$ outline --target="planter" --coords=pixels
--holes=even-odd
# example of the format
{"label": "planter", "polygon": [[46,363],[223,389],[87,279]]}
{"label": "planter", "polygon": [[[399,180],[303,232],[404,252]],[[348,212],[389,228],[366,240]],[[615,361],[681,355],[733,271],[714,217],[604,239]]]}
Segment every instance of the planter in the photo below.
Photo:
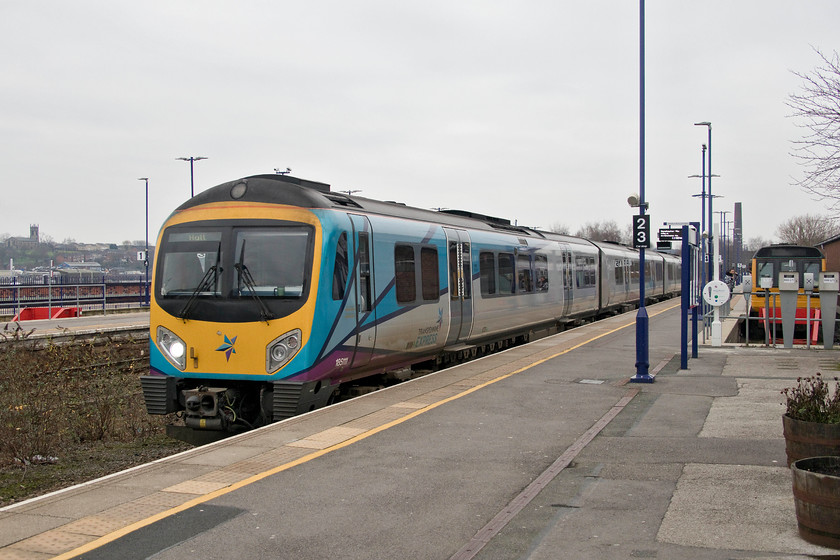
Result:
{"label": "planter", "polygon": [[797,460],[791,466],[796,514],[800,536],[806,541],[823,546],[840,549],[840,456],[816,457]]}
{"label": "planter", "polygon": [[787,415],[783,415],[783,429],[785,440],[788,466],[800,459],[812,457],[840,456],[840,423],[826,423],[810,422],[794,419]]}

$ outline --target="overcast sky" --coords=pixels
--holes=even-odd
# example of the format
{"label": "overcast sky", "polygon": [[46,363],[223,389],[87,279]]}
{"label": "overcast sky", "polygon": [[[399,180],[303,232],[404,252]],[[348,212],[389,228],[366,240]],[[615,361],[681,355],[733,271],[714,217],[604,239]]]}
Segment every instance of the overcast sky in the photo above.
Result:
{"label": "overcast sky", "polygon": [[[189,164],[176,157],[208,156],[194,165],[196,192],[236,178],[290,167],[294,176],[330,183],[334,190],[360,190],[359,195],[422,207],[470,210],[545,229],[561,223],[573,232],[588,222],[613,220],[627,230],[633,213],[626,196],[639,190],[639,2],[632,0],[421,0],[243,0],[231,1],[1,0],[0,5],[0,111],[3,208],[0,233],[27,237],[31,223],[56,241],[115,242],[145,239],[144,177],[149,177],[150,203],[149,237],[153,240],[170,211],[190,196]],[[821,63],[813,48],[829,53],[839,49],[840,2],[833,0],[647,0],[646,7],[646,194],[655,230],[663,222],[700,220],[700,186],[701,150],[708,130],[692,123],[712,121],[712,155],[715,210],[732,210],[735,202],[743,202],[744,238],[773,238],[779,224],[794,215],[824,213],[823,206],[791,184],[803,171],[789,152],[801,133],[784,102],[802,83],[791,71],[809,71]]]}

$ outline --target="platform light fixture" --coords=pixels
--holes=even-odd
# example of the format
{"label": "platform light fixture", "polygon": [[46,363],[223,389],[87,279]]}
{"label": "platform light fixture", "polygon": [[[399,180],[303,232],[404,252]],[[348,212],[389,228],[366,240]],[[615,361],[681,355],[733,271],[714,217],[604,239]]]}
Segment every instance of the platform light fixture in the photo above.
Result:
{"label": "platform light fixture", "polygon": [[[712,123],[708,121],[703,121],[694,123],[695,126],[706,126],[708,130],[708,173],[705,169],[704,172],[708,178],[708,195],[709,199],[708,210],[708,238],[710,243],[708,251],[712,252],[711,245],[714,241],[712,219],[713,221],[712,186]],[[716,270],[712,263],[713,259],[709,258],[709,271],[708,280],[717,279],[713,271]]]}
{"label": "platform light fixture", "polygon": [[202,160],[209,159],[208,157],[200,156],[191,156],[187,157],[181,157],[175,158],[178,160],[189,161],[190,163],[191,192],[191,198],[194,197],[194,162]]}
{"label": "platform light fixture", "polygon": [[[649,231],[649,218],[644,215],[648,206],[645,197],[645,13],[644,0],[639,0],[639,65],[640,105],[639,118],[640,122],[639,179],[639,191],[638,200],[639,216],[634,218],[634,236],[637,223],[647,221]],[[636,318],[636,374],[629,380],[633,382],[652,383],[655,378],[649,374],[649,319],[645,304],[645,247],[641,245],[639,249],[640,265],[640,295],[639,306]]]}

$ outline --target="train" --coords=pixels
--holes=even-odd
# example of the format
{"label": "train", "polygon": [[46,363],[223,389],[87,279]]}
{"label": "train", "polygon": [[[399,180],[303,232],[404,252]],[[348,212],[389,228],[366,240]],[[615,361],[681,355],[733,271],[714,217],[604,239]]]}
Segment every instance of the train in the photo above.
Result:
{"label": "train", "polygon": [[[781,323],[781,302],[779,298],[779,277],[781,272],[794,272],[798,274],[799,288],[797,297],[796,324],[795,330],[805,339],[806,317],[810,310],[812,326],[817,327],[820,321],[814,319],[819,316],[820,309],[819,290],[819,282],[820,272],[826,272],[826,257],[817,247],[788,244],[778,244],[758,248],[751,261],[752,293],[750,300],[750,317],[763,319],[755,322],[758,328],[753,331],[758,336],[765,336],[765,320]],[[814,282],[810,294],[806,293],[806,276]],[[762,285],[770,285],[766,290]]]}
{"label": "train", "polygon": [[[637,307],[640,296],[640,250],[521,226],[504,219],[458,210],[427,210],[389,201],[379,201],[332,190],[328,184],[280,174],[248,176],[210,188],[179,205],[162,225],[157,241],[150,306],[150,371],[140,377],[146,409],[151,414],[179,413],[189,429],[230,431],[260,426],[329,405],[348,386],[363,378],[403,371],[413,366],[463,360],[580,323]],[[647,250],[645,260],[646,298],[655,301],[680,294],[682,265],[675,255]]]}

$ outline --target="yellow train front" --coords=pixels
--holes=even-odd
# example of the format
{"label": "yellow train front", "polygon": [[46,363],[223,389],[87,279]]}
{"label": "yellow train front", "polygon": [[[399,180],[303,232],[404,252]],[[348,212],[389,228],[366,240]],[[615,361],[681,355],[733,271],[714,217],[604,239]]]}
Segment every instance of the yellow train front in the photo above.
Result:
{"label": "yellow train front", "polygon": [[[813,320],[820,314],[819,290],[819,273],[825,271],[825,257],[819,249],[815,247],[782,244],[763,247],[756,252],[752,260],[752,277],[753,281],[750,316],[763,319],[757,322],[759,333],[764,329],[765,319],[772,323],[774,319],[781,326],[781,314],[779,294],[779,277],[781,272],[796,272],[799,277],[796,318],[797,331],[804,335],[809,308],[813,327],[819,323]],[[813,288],[810,299],[806,291],[806,277],[813,279]],[[772,286],[766,289],[761,286]]]}
{"label": "yellow train front", "polygon": [[[201,193],[179,207],[164,224],[158,239],[150,317],[150,375],[140,377],[149,414],[162,414],[183,411],[187,427],[216,430],[258,426],[328,404],[335,388],[319,376],[316,356],[302,356],[317,320],[315,307],[321,262],[322,223],[307,203],[308,193],[323,191],[326,185],[291,178],[279,189],[276,180],[251,179],[231,182]],[[284,366],[283,379],[301,373],[293,382],[284,383],[277,374]]]}

